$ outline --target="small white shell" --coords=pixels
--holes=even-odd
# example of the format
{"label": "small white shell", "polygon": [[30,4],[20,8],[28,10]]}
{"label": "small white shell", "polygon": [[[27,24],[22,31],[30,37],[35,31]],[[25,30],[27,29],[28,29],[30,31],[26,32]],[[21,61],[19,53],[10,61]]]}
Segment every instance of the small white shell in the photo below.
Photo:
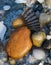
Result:
{"label": "small white shell", "polygon": [[33,54],[34,58],[38,60],[40,60],[45,59],[46,55],[44,51],[39,49],[34,49]]}
{"label": "small white shell", "polygon": [[43,0],[37,0],[38,2],[43,3],[45,1]]}

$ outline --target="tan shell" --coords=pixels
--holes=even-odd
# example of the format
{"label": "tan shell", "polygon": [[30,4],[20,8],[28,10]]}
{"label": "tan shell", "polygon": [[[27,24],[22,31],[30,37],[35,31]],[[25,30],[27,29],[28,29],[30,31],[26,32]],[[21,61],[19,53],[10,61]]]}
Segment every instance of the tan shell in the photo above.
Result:
{"label": "tan shell", "polygon": [[16,28],[20,26],[24,25],[22,18],[17,18],[19,19],[14,20],[12,25],[13,25],[14,28]]}
{"label": "tan shell", "polygon": [[33,44],[38,47],[42,47],[41,46],[43,42],[46,38],[46,34],[44,32],[40,32],[36,34],[33,34],[32,36]]}

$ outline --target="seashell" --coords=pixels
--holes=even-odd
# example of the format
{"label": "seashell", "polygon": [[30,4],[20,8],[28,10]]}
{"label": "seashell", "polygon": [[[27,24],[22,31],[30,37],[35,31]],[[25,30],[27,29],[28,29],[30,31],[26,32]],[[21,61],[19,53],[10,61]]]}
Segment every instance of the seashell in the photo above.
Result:
{"label": "seashell", "polygon": [[35,13],[32,8],[26,8],[22,15],[25,21],[24,22],[27,27],[31,30],[35,30],[36,31],[40,30],[40,26],[39,19],[35,14]]}
{"label": "seashell", "polygon": [[3,8],[5,11],[10,10],[11,6],[9,5],[5,5]]}
{"label": "seashell", "polygon": [[44,3],[44,0],[36,0],[40,3]]}
{"label": "seashell", "polygon": [[16,28],[24,25],[22,18],[20,18],[16,19],[14,22],[13,20],[13,24],[12,24],[14,28]]}
{"label": "seashell", "polygon": [[34,49],[33,51],[33,55],[35,59],[40,60],[47,58],[46,57],[45,51],[40,49]]}
{"label": "seashell", "polygon": [[37,33],[32,35],[32,39],[33,43],[36,47],[41,47],[41,45],[42,45],[44,40],[46,39],[46,35],[45,32],[39,32]]}

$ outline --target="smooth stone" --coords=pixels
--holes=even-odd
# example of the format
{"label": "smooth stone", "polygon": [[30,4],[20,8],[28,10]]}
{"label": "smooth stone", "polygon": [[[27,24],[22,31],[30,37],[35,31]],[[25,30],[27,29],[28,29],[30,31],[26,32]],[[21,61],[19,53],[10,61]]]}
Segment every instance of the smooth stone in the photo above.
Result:
{"label": "smooth stone", "polygon": [[5,10],[9,10],[11,8],[10,5],[6,5],[2,8]]}
{"label": "smooth stone", "polygon": [[7,29],[2,20],[0,23],[0,39],[3,40],[5,33]]}
{"label": "smooth stone", "polygon": [[15,0],[15,3],[26,3],[26,0]]}

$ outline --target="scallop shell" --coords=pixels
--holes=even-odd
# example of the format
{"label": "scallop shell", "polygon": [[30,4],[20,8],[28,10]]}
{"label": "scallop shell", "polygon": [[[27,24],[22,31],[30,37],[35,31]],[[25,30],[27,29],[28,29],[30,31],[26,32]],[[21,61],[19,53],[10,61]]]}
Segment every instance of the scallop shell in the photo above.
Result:
{"label": "scallop shell", "polygon": [[40,26],[39,19],[35,14],[35,13],[32,8],[26,8],[22,15],[25,21],[25,23],[24,21],[25,25],[29,26],[27,27],[31,29],[29,30],[36,30],[34,31],[40,30]]}

